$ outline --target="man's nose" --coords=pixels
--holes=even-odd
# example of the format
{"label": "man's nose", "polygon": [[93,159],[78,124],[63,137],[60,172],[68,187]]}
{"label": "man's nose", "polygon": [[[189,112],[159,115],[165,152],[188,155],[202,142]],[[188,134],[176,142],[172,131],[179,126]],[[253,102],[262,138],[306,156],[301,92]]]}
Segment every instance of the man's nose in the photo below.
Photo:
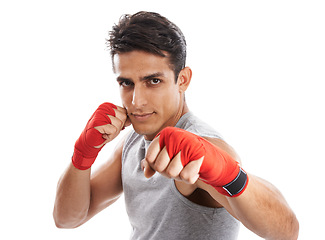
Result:
{"label": "man's nose", "polygon": [[144,89],[142,89],[142,86],[135,86],[133,92],[132,104],[137,108],[140,108],[146,105],[147,103],[146,97]]}

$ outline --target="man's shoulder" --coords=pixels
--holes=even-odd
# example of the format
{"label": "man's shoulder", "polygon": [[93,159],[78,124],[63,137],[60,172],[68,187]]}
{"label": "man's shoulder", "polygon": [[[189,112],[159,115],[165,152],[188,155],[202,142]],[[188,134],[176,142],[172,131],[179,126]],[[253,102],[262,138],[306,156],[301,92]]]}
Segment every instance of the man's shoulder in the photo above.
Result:
{"label": "man's shoulder", "polygon": [[143,137],[143,136],[137,133],[136,133],[133,129],[129,131],[124,137],[124,145],[123,143],[124,147],[123,145],[124,148],[129,145],[136,141],[138,141],[136,140]]}
{"label": "man's shoulder", "polygon": [[196,116],[191,112],[189,112],[184,115],[181,118],[175,127],[177,127],[193,133],[202,137],[218,138],[222,139],[222,135],[218,132],[211,126]]}
{"label": "man's shoulder", "polygon": [[128,132],[124,138],[122,154],[122,158],[124,154],[124,153],[128,151],[129,149],[130,148],[137,144],[137,143],[143,139],[143,135],[141,135],[135,132],[136,131],[132,129],[132,130]]}

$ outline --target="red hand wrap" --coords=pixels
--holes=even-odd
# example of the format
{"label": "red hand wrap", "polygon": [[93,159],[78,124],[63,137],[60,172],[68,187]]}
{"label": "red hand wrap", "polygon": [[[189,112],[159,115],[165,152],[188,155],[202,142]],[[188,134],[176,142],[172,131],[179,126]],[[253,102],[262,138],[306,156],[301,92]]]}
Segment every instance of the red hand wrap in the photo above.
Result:
{"label": "red hand wrap", "polygon": [[[158,135],[160,135],[159,142],[161,150],[165,146],[170,158],[171,159],[181,152],[181,160],[184,167],[191,161],[199,160],[204,155],[204,159],[199,172],[201,179],[215,188],[216,190],[225,195],[235,197],[240,195],[245,189],[248,182],[248,178],[245,172],[240,167],[238,163],[226,152],[204,139],[203,138],[179,128],[167,127],[161,131]],[[233,195],[224,187],[230,185],[240,178],[237,176],[241,176],[241,180],[246,177],[246,180],[240,182],[244,186],[236,186],[235,194]]]}
{"label": "red hand wrap", "polygon": [[94,148],[94,146],[98,146],[102,144],[105,140],[100,132],[93,127],[95,127],[104,125],[111,124],[111,121],[108,115],[115,116],[115,111],[113,110],[118,108],[112,103],[102,103],[93,114],[89,120],[85,128],[78,139],[75,144],[73,157],[72,158],[72,162],[75,167],[81,170],[85,170],[91,167],[95,160],[98,154],[102,147],[100,148]]}

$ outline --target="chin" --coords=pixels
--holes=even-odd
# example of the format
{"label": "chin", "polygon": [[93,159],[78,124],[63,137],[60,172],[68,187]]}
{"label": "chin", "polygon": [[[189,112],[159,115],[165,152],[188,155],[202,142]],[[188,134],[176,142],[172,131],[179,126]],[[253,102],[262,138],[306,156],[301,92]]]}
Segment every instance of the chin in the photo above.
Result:
{"label": "chin", "polygon": [[136,133],[142,135],[150,137],[148,138],[153,138],[157,135],[160,130],[160,128],[152,126],[147,126],[149,125],[145,126],[133,125],[133,128]]}

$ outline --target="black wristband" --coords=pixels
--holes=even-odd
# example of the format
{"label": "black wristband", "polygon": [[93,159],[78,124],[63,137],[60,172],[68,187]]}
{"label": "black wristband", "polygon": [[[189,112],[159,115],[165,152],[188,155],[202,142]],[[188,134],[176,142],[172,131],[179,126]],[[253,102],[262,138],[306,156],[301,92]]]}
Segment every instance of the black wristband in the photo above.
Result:
{"label": "black wristband", "polygon": [[247,173],[245,172],[240,168],[240,170],[238,174],[235,179],[231,182],[223,186],[223,189],[227,191],[230,196],[232,196],[236,195],[242,191],[247,183]]}

